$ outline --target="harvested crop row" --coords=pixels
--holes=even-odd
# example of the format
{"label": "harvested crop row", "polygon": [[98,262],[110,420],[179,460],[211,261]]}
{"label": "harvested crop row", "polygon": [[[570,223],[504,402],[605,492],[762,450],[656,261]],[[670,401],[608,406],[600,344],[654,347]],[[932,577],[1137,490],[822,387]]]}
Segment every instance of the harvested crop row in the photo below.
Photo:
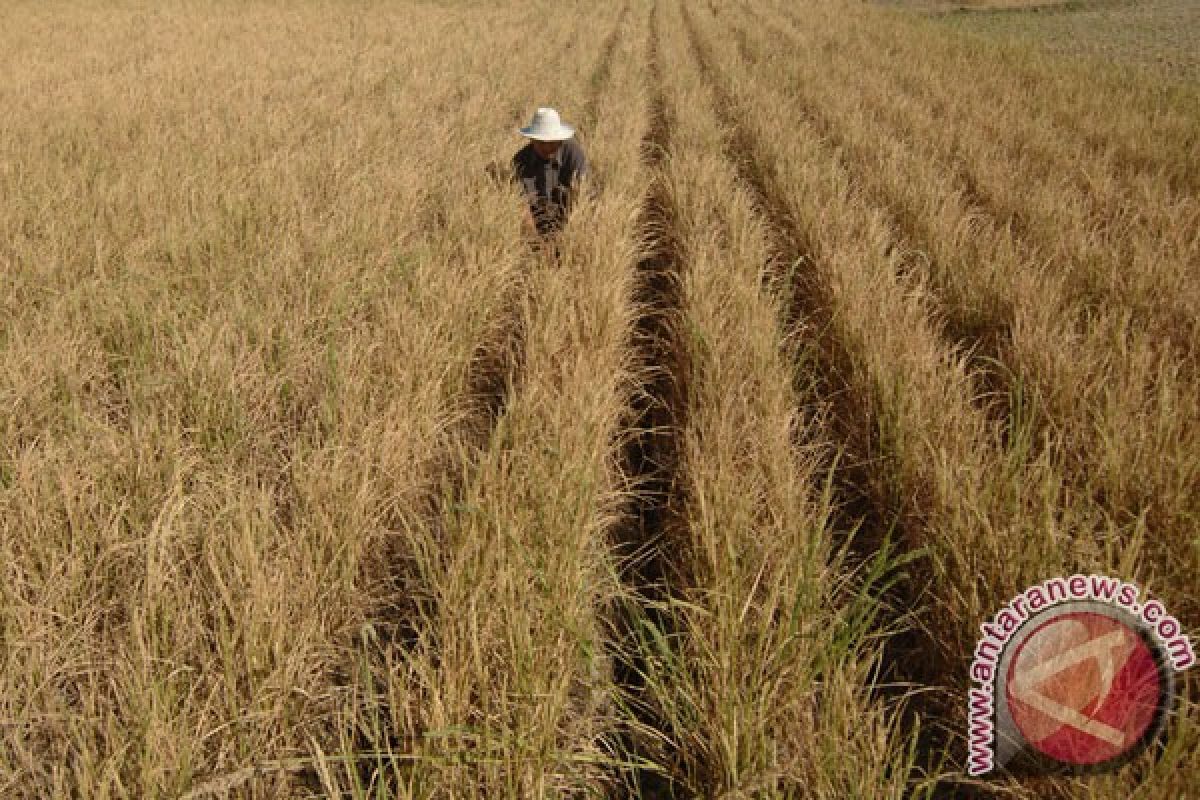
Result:
{"label": "harvested crop row", "polygon": [[[380,689],[393,739],[371,742],[374,750],[345,753],[366,762],[376,755],[381,780],[402,794],[444,793],[458,797],[533,796],[593,789],[612,779],[612,676],[604,618],[617,590],[607,539],[623,500],[615,443],[626,390],[632,268],[636,242],[630,209],[641,199],[636,150],[643,117],[638,113],[603,115],[589,140],[593,169],[605,179],[604,195],[579,207],[559,242],[559,259],[534,260],[523,317],[524,343],[522,378],[460,498],[449,498],[440,511],[438,548],[422,555],[427,600],[415,647],[394,656]],[[630,18],[617,38],[609,84],[604,87],[597,107],[642,108],[634,54],[640,39],[628,34],[636,23]],[[564,79],[564,95],[579,90],[595,60],[585,60]],[[337,779],[337,789],[353,786],[353,773]],[[547,76],[532,72],[526,92]],[[360,714],[360,723],[371,729],[369,708]]]}
{"label": "harvested crop row", "polygon": [[683,408],[674,416],[681,453],[675,513],[670,530],[672,587],[655,614],[648,614],[640,644],[645,680],[643,700],[652,706],[663,744],[649,755],[666,770],[676,796],[804,792],[820,797],[906,797],[908,770],[903,746],[881,709],[868,703],[862,687],[875,661],[840,594],[847,587],[830,551],[831,499],[824,491],[826,447],[819,440],[815,407],[802,407],[794,389],[791,359],[801,355],[782,341],[783,308],[766,288],[771,257],[759,218],[725,154],[710,95],[692,57],[676,3],[662,14],[661,61],[673,68],[664,74],[662,113],[671,120],[669,154],[662,164],[662,198],[674,280],[680,281],[674,374]]}

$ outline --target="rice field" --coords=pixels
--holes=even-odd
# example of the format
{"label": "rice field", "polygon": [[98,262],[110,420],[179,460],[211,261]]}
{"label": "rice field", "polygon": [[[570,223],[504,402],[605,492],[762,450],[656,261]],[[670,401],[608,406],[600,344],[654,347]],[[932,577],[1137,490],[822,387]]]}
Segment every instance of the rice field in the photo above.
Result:
{"label": "rice field", "polygon": [[[957,30],[992,37],[1006,38],[1054,53],[1112,67],[1151,71],[1149,79],[1196,83],[1200,78],[1200,6],[1190,0],[1069,0],[1046,3],[1039,0],[989,0],[976,4],[938,0],[895,0],[896,4],[910,10],[940,12],[935,21]],[[956,13],[963,11],[985,13]]]}
{"label": "rice field", "polygon": [[[1186,672],[1166,745],[1107,775],[974,778],[966,774],[968,668],[981,624],[1022,589],[1058,575],[1105,573],[1138,584],[1194,631],[1200,610],[1200,89],[1143,72],[1076,62],[1012,41],[983,39],[893,8],[834,0],[552,2],[96,2],[5,3],[0,39],[0,797],[20,798],[1012,798],[1185,799],[1200,781],[1199,683]],[[549,255],[523,240],[523,201],[503,173],[531,111],[550,104],[578,128],[595,180]]]}

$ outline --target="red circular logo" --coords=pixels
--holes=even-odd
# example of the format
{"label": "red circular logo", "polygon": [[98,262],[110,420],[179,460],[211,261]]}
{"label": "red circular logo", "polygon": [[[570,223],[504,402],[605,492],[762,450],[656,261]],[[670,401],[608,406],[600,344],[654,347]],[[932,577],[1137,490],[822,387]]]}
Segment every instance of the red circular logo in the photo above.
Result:
{"label": "red circular logo", "polygon": [[1098,612],[1080,611],[1053,616],[1024,639],[1010,661],[1006,681],[1007,704],[1015,726],[1035,750],[1061,763],[1083,766],[1100,764],[1122,756],[1142,742],[1167,693],[1154,653],[1135,629],[1113,617]]}

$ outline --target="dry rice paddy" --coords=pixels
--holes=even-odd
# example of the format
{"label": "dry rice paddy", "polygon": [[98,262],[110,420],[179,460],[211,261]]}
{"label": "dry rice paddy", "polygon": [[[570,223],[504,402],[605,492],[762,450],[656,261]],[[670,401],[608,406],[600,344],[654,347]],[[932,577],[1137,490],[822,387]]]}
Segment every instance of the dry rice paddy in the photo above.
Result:
{"label": "dry rice paddy", "polygon": [[[1170,746],[1108,775],[977,781],[965,776],[965,690],[978,625],[1022,588],[1059,574],[1099,571],[1139,583],[1193,630],[1200,618],[1200,95],[1145,75],[1075,64],[874,5],[835,2],[630,0],[620,3],[6,3],[0,34],[0,797],[18,798],[453,797],[1183,798],[1200,780],[1194,679],[1169,722]],[[521,200],[495,170],[520,143],[513,128],[547,102],[578,125],[598,186],[572,217],[553,260],[521,241]]]}

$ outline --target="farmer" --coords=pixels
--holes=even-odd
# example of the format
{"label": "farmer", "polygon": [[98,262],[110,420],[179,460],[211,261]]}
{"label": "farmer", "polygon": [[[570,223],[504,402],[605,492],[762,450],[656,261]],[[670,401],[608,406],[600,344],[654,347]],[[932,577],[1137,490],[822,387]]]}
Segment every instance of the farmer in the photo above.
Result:
{"label": "farmer", "polygon": [[530,215],[527,221],[543,239],[550,238],[561,229],[581,188],[581,180],[587,173],[587,161],[581,147],[573,140],[574,128],[562,122],[556,109],[542,107],[536,110],[528,126],[518,132],[531,141],[515,154],[512,160],[515,179],[519,182],[529,205]]}

